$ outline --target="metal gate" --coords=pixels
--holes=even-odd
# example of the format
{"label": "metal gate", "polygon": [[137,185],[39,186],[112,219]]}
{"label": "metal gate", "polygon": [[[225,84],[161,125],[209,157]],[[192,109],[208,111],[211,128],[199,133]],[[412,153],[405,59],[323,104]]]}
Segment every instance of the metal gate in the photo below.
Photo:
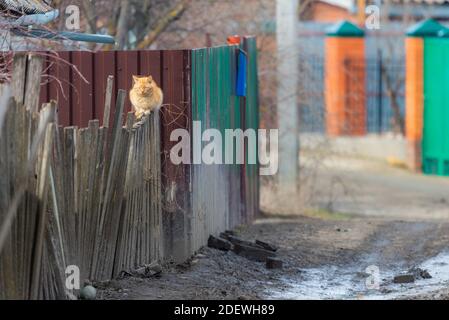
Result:
{"label": "metal gate", "polygon": [[[353,129],[362,124],[363,120],[356,117],[365,116],[366,133],[371,133],[402,132],[405,110],[405,68],[404,59],[400,57],[399,58],[383,57],[379,52],[377,57],[370,57],[363,60],[357,59],[346,59],[344,70],[347,84],[346,103],[346,110],[347,116],[350,120],[348,124]],[[358,115],[354,112],[359,110],[356,106],[362,102],[365,107],[365,115]],[[365,77],[365,87],[362,88],[363,83],[359,80]],[[399,128],[395,128],[396,120],[398,123]]]}
{"label": "metal gate", "polygon": [[447,58],[449,55],[449,39],[441,38],[425,38],[424,43],[424,112],[422,149],[423,165],[423,172],[427,174],[432,174],[449,176],[449,73],[449,68],[447,68]]}

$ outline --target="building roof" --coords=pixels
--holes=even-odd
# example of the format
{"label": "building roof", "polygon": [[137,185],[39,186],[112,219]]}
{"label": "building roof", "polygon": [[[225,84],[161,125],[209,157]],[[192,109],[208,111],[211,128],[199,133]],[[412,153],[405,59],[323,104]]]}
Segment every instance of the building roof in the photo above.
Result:
{"label": "building roof", "polygon": [[15,15],[41,14],[46,13],[54,9],[50,6],[51,0],[0,0],[0,10],[4,12],[8,12]]}
{"label": "building roof", "polygon": [[342,21],[336,24],[335,24],[328,28],[326,33],[328,36],[347,37],[363,37],[364,35],[364,31],[360,28],[354,24],[348,21]]}
{"label": "building roof", "polygon": [[401,4],[399,3],[408,4],[412,3],[419,4],[424,4],[437,5],[447,3],[449,3],[449,0],[382,0],[382,2],[386,3],[390,2],[392,3],[396,3]]}
{"label": "building roof", "polygon": [[343,8],[348,10],[352,10],[354,7],[354,0],[319,0],[322,2],[326,3]]}
{"label": "building roof", "polygon": [[[433,5],[448,4],[449,0],[380,0],[383,3],[406,4],[424,4]],[[326,3],[346,9],[350,11],[355,9],[357,6],[357,0],[320,0],[318,1]],[[376,4],[380,1],[378,0],[367,0],[366,3]]]}
{"label": "building roof", "polygon": [[447,36],[449,31],[446,27],[436,21],[432,19],[427,19],[416,24],[408,28],[406,33],[408,36],[419,37],[438,37]]}

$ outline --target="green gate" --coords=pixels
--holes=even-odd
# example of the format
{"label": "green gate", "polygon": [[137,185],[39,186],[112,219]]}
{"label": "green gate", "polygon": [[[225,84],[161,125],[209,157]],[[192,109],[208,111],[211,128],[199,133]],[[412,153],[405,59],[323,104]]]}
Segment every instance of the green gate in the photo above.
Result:
{"label": "green gate", "polygon": [[424,112],[422,149],[423,173],[430,174],[449,176],[449,68],[447,68],[449,56],[449,39],[445,38],[426,38],[424,41]]}

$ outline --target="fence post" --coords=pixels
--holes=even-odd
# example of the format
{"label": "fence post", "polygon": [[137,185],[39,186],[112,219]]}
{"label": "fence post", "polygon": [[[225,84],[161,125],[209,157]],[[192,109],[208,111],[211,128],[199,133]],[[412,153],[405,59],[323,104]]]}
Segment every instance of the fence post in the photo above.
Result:
{"label": "fence post", "polygon": [[431,36],[437,36],[439,31],[443,28],[440,24],[432,20],[426,20],[412,26],[407,30],[405,43],[406,57],[406,74],[405,95],[406,105],[405,130],[407,142],[408,164],[409,168],[417,172],[422,171],[422,150],[424,111],[424,37]]}
{"label": "fence post", "polygon": [[298,8],[298,1],[284,0],[277,0],[276,11],[276,17],[277,25],[276,32],[278,61],[277,76],[278,83],[277,88],[277,97],[279,137],[279,169],[278,182],[280,191],[286,194],[295,194],[297,189],[298,176],[299,138],[298,123],[299,121],[297,103],[298,70],[297,39],[297,28],[298,20],[297,16]]}
{"label": "fence post", "polygon": [[[351,135],[354,136],[365,135],[366,131],[365,78],[365,58],[364,31],[355,25],[347,21],[344,21],[333,26],[328,30],[325,45],[325,95],[326,115],[327,133],[331,136]],[[345,69],[345,61],[350,62],[351,70]],[[351,83],[355,85],[355,89],[351,87]]]}

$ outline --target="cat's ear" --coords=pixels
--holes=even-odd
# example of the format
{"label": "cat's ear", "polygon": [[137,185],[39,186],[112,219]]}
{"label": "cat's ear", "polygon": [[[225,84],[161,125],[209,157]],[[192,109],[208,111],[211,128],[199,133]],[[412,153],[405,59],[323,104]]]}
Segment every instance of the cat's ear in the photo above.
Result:
{"label": "cat's ear", "polygon": [[151,75],[149,76],[148,77],[148,81],[151,82],[153,81],[153,79]]}
{"label": "cat's ear", "polygon": [[133,80],[133,84],[135,84],[137,82],[138,78],[138,76],[134,75],[132,76]]}

